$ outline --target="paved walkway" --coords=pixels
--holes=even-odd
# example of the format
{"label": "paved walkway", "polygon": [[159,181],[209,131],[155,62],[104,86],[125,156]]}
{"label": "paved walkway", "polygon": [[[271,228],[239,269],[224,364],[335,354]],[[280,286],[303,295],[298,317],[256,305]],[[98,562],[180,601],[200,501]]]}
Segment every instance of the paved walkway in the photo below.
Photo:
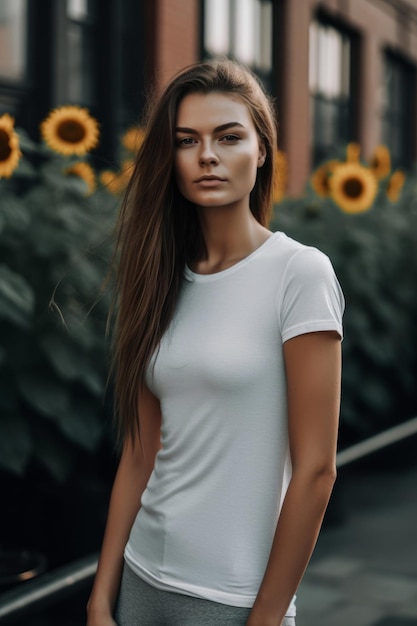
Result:
{"label": "paved walkway", "polygon": [[297,626],[417,626],[417,468],[387,472],[379,470],[354,472],[343,467],[340,471],[335,501],[343,504],[345,519],[343,523],[328,523],[323,529],[314,554],[299,590],[297,605]]}

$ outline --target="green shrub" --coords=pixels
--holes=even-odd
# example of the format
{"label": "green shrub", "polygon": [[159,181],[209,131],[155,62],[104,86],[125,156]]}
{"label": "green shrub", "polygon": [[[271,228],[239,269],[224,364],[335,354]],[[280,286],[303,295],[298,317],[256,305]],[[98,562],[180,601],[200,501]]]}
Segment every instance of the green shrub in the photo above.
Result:
{"label": "green shrub", "polygon": [[108,365],[105,337],[105,321],[108,302],[100,294],[100,286],[105,275],[109,249],[109,236],[114,219],[117,200],[102,188],[87,197],[86,183],[79,177],[66,175],[65,170],[75,159],[57,156],[42,146],[34,144],[19,130],[21,148],[25,155],[11,178],[0,182],[0,466],[7,471],[22,475],[35,464],[43,466],[49,475],[60,481],[68,478],[80,452],[93,455],[109,430],[109,423],[104,417],[104,394]]}

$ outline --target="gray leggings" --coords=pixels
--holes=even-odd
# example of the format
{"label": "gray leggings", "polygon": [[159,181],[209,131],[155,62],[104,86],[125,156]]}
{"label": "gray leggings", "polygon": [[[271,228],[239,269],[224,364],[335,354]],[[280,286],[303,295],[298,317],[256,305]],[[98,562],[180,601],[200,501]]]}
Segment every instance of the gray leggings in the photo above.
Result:
{"label": "gray leggings", "polygon": [[[119,626],[245,626],[251,609],[226,605],[203,599],[197,598],[179,593],[162,591],[148,584],[139,577],[125,564],[115,614],[115,620]],[[295,618],[285,618],[281,626],[295,626]]]}

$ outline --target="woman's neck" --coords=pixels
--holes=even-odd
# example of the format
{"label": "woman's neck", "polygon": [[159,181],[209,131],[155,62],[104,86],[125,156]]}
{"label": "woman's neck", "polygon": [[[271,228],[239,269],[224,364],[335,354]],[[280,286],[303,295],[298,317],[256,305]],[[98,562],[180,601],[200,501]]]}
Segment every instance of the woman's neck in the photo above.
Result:
{"label": "woman's neck", "polygon": [[209,208],[199,208],[200,222],[208,256],[195,262],[192,269],[198,273],[207,274],[224,270],[245,258],[266,241],[272,233],[260,224],[255,218],[249,209],[242,215],[241,211],[235,211],[222,208],[211,207]]}

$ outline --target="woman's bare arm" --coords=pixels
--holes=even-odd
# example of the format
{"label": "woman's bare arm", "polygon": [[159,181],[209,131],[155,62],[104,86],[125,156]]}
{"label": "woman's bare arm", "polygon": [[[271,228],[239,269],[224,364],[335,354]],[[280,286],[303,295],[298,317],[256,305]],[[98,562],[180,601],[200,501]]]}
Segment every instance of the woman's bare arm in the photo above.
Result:
{"label": "woman's bare arm", "polygon": [[340,337],[334,332],[329,331],[305,334],[289,340],[284,344],[284,353],[287,379],[289,434],[293,473],[283,504],[265,574],[246,626],[279,626],[304,573],[315,545],[336,475],[335,463],[340,401],[341,357]]}
{"label": "woman's bare arm", "polygon": [[88,617],[87,626],[106,626],[114,623],[111,617],[117,596],[123,564],[123,554],[131,528],[140,506],[140,500],[154,466],[155,456],[160,447],[160,435],[161,417],[158,399],[145,387],[139,398],[139,411],[141,422],[141,441],[127,439],[124,445],[112,490],[106,527],[94,584],[87,608]]}

